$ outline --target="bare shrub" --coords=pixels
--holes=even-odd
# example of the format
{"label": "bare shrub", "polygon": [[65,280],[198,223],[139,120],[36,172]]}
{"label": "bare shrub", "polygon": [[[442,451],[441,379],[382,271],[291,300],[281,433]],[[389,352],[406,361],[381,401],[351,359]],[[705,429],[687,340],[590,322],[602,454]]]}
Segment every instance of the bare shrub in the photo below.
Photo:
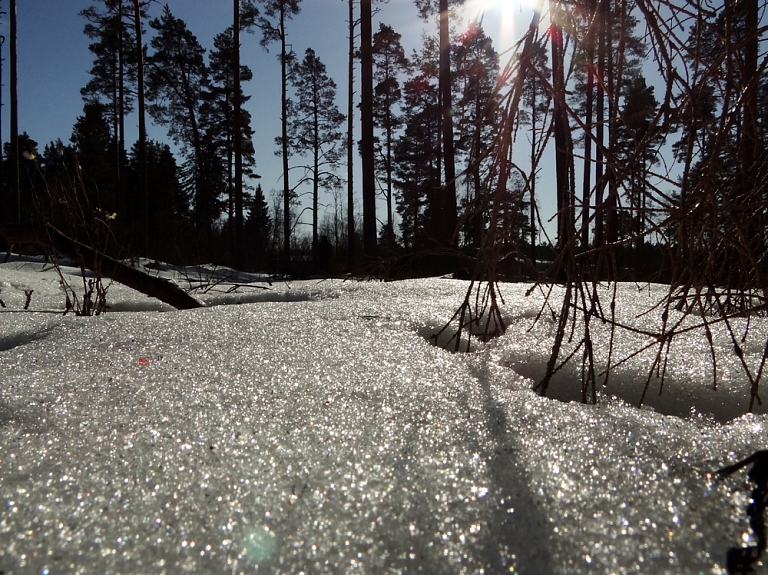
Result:
{"label": "bare shrub", "polygon": [[[474,280],[452,322],[459,323],[455,338],[478,336],[471,323],[486,317],[485,337],[504,328],[499,309],[499,280],[532,277],[532,288],[546,295],[540,314],[555,313],[556,331],[545,375],[535,386],[545,396],[552,376],[570,362],[580,362],[582,401],[593,402],[615,368],[639,353],[655,352],[640,404],[653,379],[663,384],[672,341],[696,330],[705,332],[712,357],[713,385],[717,386],[717,361],[713,338],[714,326],[724,326],[749,387],[750,411],[759,401],[768,343],[758,366],[747,364],[743,351],[752,316],[765,317],[768,307],[766,216],[768,209],[768,151],[765,146],[768,120],[768,65],[758,17],[767,8],[764,0],[712,4],[702,1],[602,0],[590,3],[541,2],[530,27],[501,75],[507,82],[500,85],[502,124],[490,149],[494,165],[485,181],[488,225],[477,256]],[[504,234],[502,201],[513,175],[524,181],[524,194],[531,198],[532,221],[543,224],[532,192],[540,170],[554,168],[557,194],[556,237],[548,239],[552,261],[537,261],[535,247]],[[616,320],[617,282],[659,282],[669,287],[652,309],[662,317],[659,325],[643,332],[653,343],[617,358],[614,343],[620,333],[639,330]],[[535,150],[520,152],[524,139],[520,120],[526,81],[534,77],[548,100],[547,125],[540,131]],[[597,322],[610,326],[609,355],[605,369],[596,369],[591,328]],[[537,67],[534,54],[550,49],[551,76]],[[517,273],[510,275],[504,262],[516,261]],[[655,91],[642,71],[653,69]],[[747,318],[746,329],[734,327],[737,319]],[[564,287],[557,299],[552,297],[554,284]],[[607,300],[598,286],[611,286]],[[519,157],[531,157],[530,165],[518,162]]]}

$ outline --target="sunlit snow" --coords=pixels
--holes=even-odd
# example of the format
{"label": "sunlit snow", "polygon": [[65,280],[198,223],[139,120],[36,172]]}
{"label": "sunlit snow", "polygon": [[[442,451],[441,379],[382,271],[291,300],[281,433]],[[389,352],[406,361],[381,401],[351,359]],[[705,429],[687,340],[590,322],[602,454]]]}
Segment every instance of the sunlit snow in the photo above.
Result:
{"label": "sunlit snow", "polygon": [[[429,337],[443,327],[464,298],[468,283],[442,278],[398,282],[314,281],[271,284],[246,275],[234,282],[221,270],[155,266],[148,271],[174,279],[207,305],[203,309],[179,312],[116,283],[108,287],[108,314],[87,318],[64,314],[64,297],[55,268],[41,260],[15,258],[0,267],[0,460],[0,573],[154,573],[371,573],[673,574],[724,573],[727,549],[755,544],[745,511],[752,487],[743,471],[718,480],[710,473],[768,446],[766,414],[745,414],[750,392],[725,333],[714,333],[719,352],[717,391],[713,390],[710,353],[703,333],[674,342],[664,388],[652,380],[642,410],[637,408],[653,354],[641,355],[621,366],[595,406],[561,400],[581,398],[576,366],[554,380],[547,399],[529,389],[543,373],[556,325],[551,313],[534,322],[544,300],[541,294],[524,295],[529,285],[501,285],[508,333],[485,344],[473,342],[471,353],[451,353],[430,344]],[[658,314],[636,315],[662,296],[662,286],[620,285],[618,312],[627,323],[658,322]],[[752,319],[744,356],[751,366],[760,361],[768,332],[766,319]],[[624,337],[615,353],[627,354],[644,342]],[[595,326],[595,339],[607,345],[607,327]],[[71,283],[82,282],[74,268],[63,269]],[[595,350],[603,362],[608,348]],[[26,292],[34,290],[25,311]]]}

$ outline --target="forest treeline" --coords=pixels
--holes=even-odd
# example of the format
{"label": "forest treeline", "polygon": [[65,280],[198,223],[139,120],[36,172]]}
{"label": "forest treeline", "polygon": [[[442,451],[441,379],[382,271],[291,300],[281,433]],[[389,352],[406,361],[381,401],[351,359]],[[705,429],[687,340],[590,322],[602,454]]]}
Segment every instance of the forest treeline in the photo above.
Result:
{"label": "forest treeline", "polygon": [[[89,82],[82,88],[83,110],[68,139],[40,145],[24,132],[3,146],[3,221],[48,221],[106,250],[179,262],[212,261],[252,269],[314,273],[354,268],[355,264],[415,253],[454,253],[447,267],[488,271],[489,260],[500,277],[570,277],[588,269],[595,279],[632,277],[695,285],[703,281],[744,286],[765,285],[766,137],[768,126],[768,75],[763,47],[765,4],[760,0],[686,1],[598,0],[539,3],[529,29],[513,51],[500,57],[480,21],[459,22],[454,11],[461,1],[414,0],[421,16],[436,27],[410,55],[403,49],[400,33],[382,22],[374,29],[370,0],[349,3],[349,77],[341,79],[347,87],[346,115],[338,109],[342,96],[319,55],[311,48],[297,55],[287,41],[292,19],[301,17],[301,0],[235,0],[232,25],[215,37],[210,52],[168,6],[143,0],[96,0],[81,15],[93,58]],[[276,45],[281,75],[281,134],[275,134],[275,150],[283,165],[282,190],[266,194],[259,184],[252,112],[243,85],[253,80],[254,71],[241,63],[240,33],[257,33],[264,47]],[[174,146],[146,139],[146,120],[165,128]],[[126,142],[125,118],[139,115],[139,141]],[[544,196],[557,198],[552,226],[539,207]],[[362,183],[353,182],[355,162],[362,164]],[[354,135],[358,116],[362,132],[359,143]],[[18,157],[18,179],[9,176]],[[382,4],[378,17],[385,22],[387,6]]]}

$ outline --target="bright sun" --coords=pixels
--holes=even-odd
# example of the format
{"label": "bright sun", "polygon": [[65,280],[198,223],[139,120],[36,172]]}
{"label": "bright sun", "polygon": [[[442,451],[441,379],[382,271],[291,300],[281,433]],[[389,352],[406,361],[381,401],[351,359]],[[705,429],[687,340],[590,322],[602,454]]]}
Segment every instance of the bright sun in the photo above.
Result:
{"label": "bright sun", "polygon": [[530,12],[536,0],[469,0],[464,6],[464,14],[469,20],[482,19],[484,29],[494,40],[497,50],[503,50],[510,47],[519,38],[515,38],[515,19],[518,18],[518,25],[524,19],[530,18]]}

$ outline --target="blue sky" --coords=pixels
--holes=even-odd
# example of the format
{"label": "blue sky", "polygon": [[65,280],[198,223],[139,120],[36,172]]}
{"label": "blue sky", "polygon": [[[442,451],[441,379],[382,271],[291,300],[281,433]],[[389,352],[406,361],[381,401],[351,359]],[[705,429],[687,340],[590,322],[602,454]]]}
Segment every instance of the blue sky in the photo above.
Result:
{"label": "blue sky", "polygon": [[[87,83],[93,58],[88,49],[89,41],[83,33],[84,19],[77,13],[96,2],[90,0],[26,0],[18,3],[19,107],[19,127],[37,141],[41,150],[48,143],[58,138],[68,143],[74,122],[82,112],[81,88]],[[280,133],[279,64],[276,57],[277,46],[271,47],[269,53],[260,46],[258,33],[243,35],[242,60],[254,71],[254,79],[243,87],[251,99],[246,105],[252,116],[257,167],[265,193],[282,188],[280,159],[275,154],[274,138]],[[338,107],[346,113],[347,67],[347,25],[348,5],[346,0],[304,0],[301,4],[302,11],[288,25],[289,42],[300,56],[310,46],[325,64],[338,86]],[[531,8],[528,0],[471,0],[466,7],[467,18],[477,15],[485,8],[484,27],[495,40],[498,51],[510,48],[530,22]],[[168,4],[175,16],[182,18],[204,47],[211,48],[214,36],[225,29],[231,21],[231,1],[193,0],[168,0]],[[390,25],[402,35],[407,54],[420,45],[422,33],[436,33],[436,23],[421,21],[412,0],[390,0],[385,3],[373,4],[379,9],[375,19]],[[7,142],[9,130],[8,47],[8,41],[3,45],[3,82],[2,137]],[[137,138],[136,118],[128,118],[128,146]],[[150,138],[168,141],[164,128],[150,127]],[[161,14],[162,2],[150,8],[152,18]],[[1,34],[8,36],[8,16],[3,16]],[[7,2],[2,2],[2,7],[7,10]]]}

